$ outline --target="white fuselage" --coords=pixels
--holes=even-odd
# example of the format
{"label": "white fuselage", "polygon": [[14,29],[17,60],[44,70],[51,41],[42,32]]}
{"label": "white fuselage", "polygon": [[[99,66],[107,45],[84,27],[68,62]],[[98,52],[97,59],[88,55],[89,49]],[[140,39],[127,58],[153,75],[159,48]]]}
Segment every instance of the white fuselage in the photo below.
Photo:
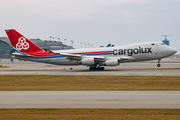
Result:
{"label": "white fuselage", "polygon": [[[126,62],[130,62],[143,61],[161,59],[172,55],[177,52],[176,51],[176,50],[166,45],[161,42],[148,42],[144,43],[134,44],[116,47],[95,48],[80,49],[62,50],[57,50],[52,52],[56,53],[60,53],[75,54],[81,55],[84,57],[100,57],[102,56],[106,58],[106,60],[111,59],[120,59],[120,63]],[[29,57],[31,58],[17,57],[17,56],[14,58],[21,59],[31,61],[47,63],[59,65],[80,65],[78,61],[76,60],[70,60],[65,58],[68,58],[64,56],[48,57]]]}

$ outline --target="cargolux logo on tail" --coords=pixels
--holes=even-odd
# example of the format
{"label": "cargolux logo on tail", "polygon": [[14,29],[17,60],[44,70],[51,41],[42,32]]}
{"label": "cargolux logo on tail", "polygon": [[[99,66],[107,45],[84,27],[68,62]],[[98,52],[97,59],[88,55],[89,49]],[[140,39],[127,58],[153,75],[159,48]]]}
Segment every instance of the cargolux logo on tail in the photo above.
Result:
{"label": "cargolux logo on tail", "polygon": [[27,43],[25,38],[24,37],[20,37],[18,40],[18,43],[16,45],[16,49],[20,50],[25,49],[26,51],[29,47],[29,43]]}

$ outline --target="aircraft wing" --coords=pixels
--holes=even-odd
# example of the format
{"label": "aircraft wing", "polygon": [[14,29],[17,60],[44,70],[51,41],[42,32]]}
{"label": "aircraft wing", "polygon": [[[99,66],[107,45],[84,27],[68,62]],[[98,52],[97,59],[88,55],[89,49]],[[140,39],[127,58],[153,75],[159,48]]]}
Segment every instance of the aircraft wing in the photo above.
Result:
{"label": "aircraft wing", "polygon": [[93,57],[95,60],[100,61],[104,60],[105,57],[98,56],[91,56],[79,55],[78,53],[78,55],[66,53],[60,53],[59,55],[67,57],[66,59],[76,60],[80,60],[84,58],[92,58]]}
{"label": "aircraft wing", "polygon": [[126,60],[131,60],[136,58],[129,56],[115,57],[111,57],[97,56],[89,56],[81,55],[77,54],[79,55],[75,54],[63,53],[59,53],[59,55],[67,57],[66,59],[77,60],[82,60],[84,58],[94,58],[95,61],[105,61],[111,59]]}
{"label": "aircraft wing", "polygon": [[59,53],[59,55],[67,57],[66,59],[77,60],[81,60],[82,59],[82,55],[77,55],[66,53]]}

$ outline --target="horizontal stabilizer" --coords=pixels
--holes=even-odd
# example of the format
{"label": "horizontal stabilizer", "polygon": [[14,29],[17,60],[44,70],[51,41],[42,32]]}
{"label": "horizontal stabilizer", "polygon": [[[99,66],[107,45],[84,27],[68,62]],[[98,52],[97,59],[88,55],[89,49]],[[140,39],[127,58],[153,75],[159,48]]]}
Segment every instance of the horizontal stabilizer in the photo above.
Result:
{"label": "horizontal stabilizer", "polygon": [[28,54],[24,55],[20,53],[12,53],[13,56],[22,57],[33,57],[35,56],[28,55],[26,55]]}

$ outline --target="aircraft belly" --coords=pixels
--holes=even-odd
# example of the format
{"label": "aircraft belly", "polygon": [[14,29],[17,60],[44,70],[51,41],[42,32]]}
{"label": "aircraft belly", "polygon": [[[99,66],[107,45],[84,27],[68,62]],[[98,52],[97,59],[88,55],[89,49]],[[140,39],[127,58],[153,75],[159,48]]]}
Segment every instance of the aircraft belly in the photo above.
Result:
{"label": "aircraft belly", "polygon": [[19,58],[16,57],[15,59],[27,60],[28,61],[38,62],[51,64],[60,65],[79,65],[77,61],[71,61],[67,59],[63,59],[65,58],[61,59],[63,58],[57,59],[58,58],[50,59],[39,59],[29,58],[17,57]]}
{"label": "aircraft belly", "polygon": [[[73,60],[73,61],[66,59],[52,59],[46,60],[47,59],[43,60],[43,62],[44,60],[46,64],[47,63],[59,65],[78,65],[78,62]],[[41,59],[41,61],[42,61],[42,60]]]}

